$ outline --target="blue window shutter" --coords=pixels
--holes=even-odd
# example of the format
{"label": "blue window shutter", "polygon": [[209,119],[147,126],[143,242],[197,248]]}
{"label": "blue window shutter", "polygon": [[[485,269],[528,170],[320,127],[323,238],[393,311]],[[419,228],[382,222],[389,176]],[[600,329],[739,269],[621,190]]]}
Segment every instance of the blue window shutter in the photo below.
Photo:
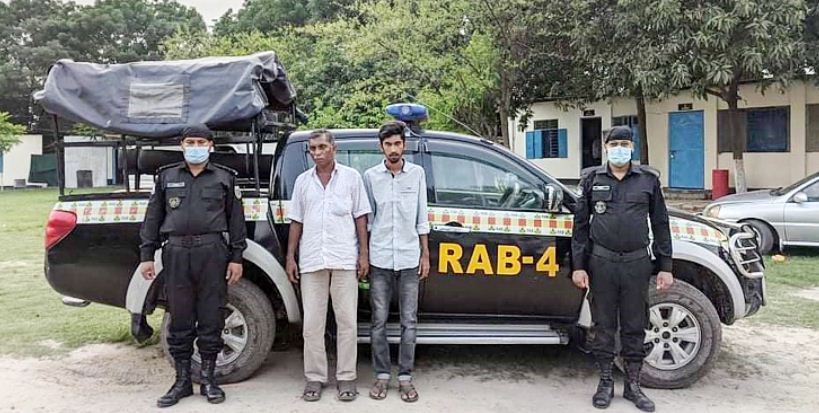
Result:
{"label": "blue window shutter", "polygon": [[3,152],[0,152],[0,173],[3,173],[4,169],[3,164]]}
{"label": "blue window shutter", "polygon": [[535,153],[534,146],[534,132],[528,131],[526,133],[526,158],[528,159],[532,159],[535,157],[534,154]]}
{"label": "blue window shutter", "polygon": [[545,158],[543,132],[542,130],[536,130],[534,138],[534,146],[535,150],[536,158],[540,159],[541,158]]}
{"label": "blue window shutter", "polygon": [[636,124],[631,127],[632,132],[633,136],[633,144],[634,148],[632,158],[632,160],[640,160],[640,152],[641,144],[640,140],[641,138],[639,134],[639,129]]}
{"label": "blue window shutter", "polygon": [[558,129],[558,158],[568,158],[567,151],[568,153],[567,142],[567,129]]}

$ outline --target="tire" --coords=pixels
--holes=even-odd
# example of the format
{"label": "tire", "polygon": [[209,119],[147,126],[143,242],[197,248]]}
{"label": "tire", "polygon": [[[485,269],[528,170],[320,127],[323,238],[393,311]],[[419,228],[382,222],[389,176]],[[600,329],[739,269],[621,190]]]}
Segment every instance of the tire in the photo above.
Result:
{"label": "tire", "polygon": [[[650,325],[646,338],[646,356],[640,383],[649,388],[673,389],[687,387],[694,383],[711,369],[717,358],[721,346],[722,328],[720,320],[715,308],[706,296],[690,284],[677,279],[667,291],[657,292],[655,280],[653,277],[649,289]],[[675,344],[687,354],[683,362],[678,363],[672,358],[671,349],[665,350],[666,340],[669,346],[674,344],[674,339],[678,340]],[[672,330],[672,323],[665,327],[662,323],[673,319],[677,313],[687,316],[677,324],[677,330]],[[684,328],[692,328],[687,335],[681,334]],[[651,353],[654,348],[660,345],[664,347],[658,347],[657,353]],[[651,357],[663,352],[660,358]]]}
{"label": "tire", "polygon": [[758,244],[759,252],[764,255],[770,254],[774,249],[776,238],[772,229],[767,223],[756,220],[750,220],[745,222],[756,232],[758,239]]}
{"label": "tire", "polygon": [[[236,345],[241,351],[234,351],[233,347],[227,345],[217,360],[215,374],[218,383],[232,383],[244,380],[251,376],[263,364],[271,349],[275,338],[276,326],[276,320],[270,301],[260,288],[247,279],[241,279],[238,283],[228,288],[227,301],[228,314],[225,321],[233,321],[235,326],[231,329],[231,337],[238,338],[244,338],[244,346]],[[170,313],[166,311],[162,321],[161,342],[163,350],[169,361],[173,364],[168,345],[167,338],[171,317]],[[199,379],[201,368],[201,359],[195,347],[195,352],[192,358],[192,376],[195,382]],[[228,339],[224,331],[222,337]],[[226,325],[226,332],[230,326]]]}

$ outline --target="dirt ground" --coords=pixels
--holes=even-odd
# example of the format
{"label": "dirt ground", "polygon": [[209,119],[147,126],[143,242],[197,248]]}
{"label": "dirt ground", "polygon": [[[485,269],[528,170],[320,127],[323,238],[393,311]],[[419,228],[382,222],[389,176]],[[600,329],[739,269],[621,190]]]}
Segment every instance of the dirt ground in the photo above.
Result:
{"label": "dirt ground", "polygon": [[[295,349],[273,353],[259,373],[246,382],[225,386],[229,398],[223,405],[209,406],[201,396],[189,397],[167,412],[241,412],[264,411],[289,412],[382,412],[386,409],[422,412],[518,412],[541,411],[573,412],[596,411],[590,404],[590,396],[596,383],[595,371],[585,355],[566,347],[502,346],[423,346],[418,348],[417,385],[422,398],[414,406],[404,405],[393,388],[386,401],[376,402],[365,396],[371,378],[368,349],[362,345],[359,356],[360,389],[362,396],[350,404],[336,401],[332,389],[327,389],[321,402],[308,404],[299,399],[302,383],[300,350]],[[657,403],[658,412],[816,412],[819,399],[819,332],[810,329],[778,327],[741,322],[725,328],[722,352],[714,369],[691,388],[680,390],[647,390]],[[142,348],[124,345],[101,344],[85,346],[63,357],[45,359],[0,357],[0,412],[128,412],[157,411],[154,400],[170,386],[173,372],[157,346]],[[622,387],[618,383],[617,396],[609,412],[637,412],[632,405],[620,398]]]}

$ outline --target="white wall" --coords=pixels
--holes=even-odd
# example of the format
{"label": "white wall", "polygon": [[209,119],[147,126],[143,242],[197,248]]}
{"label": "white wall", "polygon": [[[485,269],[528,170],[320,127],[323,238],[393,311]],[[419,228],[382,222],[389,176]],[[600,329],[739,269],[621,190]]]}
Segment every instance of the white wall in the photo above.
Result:
{"label": "white wall", "polygon": [[42,135],[24,135],[20,137],[20,142],[12,147],[9,151],[4,154],[4,165],[2,173],[2,186],[13,186],[15,179],[28,179],[32,154],[37,155],[42,154]]}
{"label": "white wall", "polygon": [[[113,152],[111,148],[101,147],[81,147],[77,148],[65,148],[65,184],[66,188],[77,188],[77,170],[92,170],[93,187],[106,186],[109,178],[112,176],[113,160]],[[65,142],[81,142],[91,140],[87,137],[73,136],[65,136]]]}
{"label": "white wall", "polygon": [[[807,121],[805,104],[819,104],[819,88],[813,83],[794,82],[784,93],[775,86],[766,90],[764,94],[753,84],[742,85],[739,92],[742,98],[739,104],[739,108],[778,106],[790,106],[790,153],[745,153],[744,160],[748,186],[754,188],[785,186],[811,173],[819,171],[819,153],[806,152]],[[668,137],[669,113],[677,112],[679,104],[691,104],[693,110],[702,110],[704,121],[704,189],[712,189],[712,169],[729,169],[730,185],[734,185],[732,153],[718,154],[717,123],[718,110],[728,109],[720,99],[710,96],[706,99],[695,99],[690,92],[683,92],[677,95],[659,100],[647,102],[647,123],[650,164],[661,172],[661,182],[667,187],[669,178]],[[567,129],[568,147],[568,158],[531,160],[537,165],[559,179],[579,179],[581,156],[580,120],[583,112],[579,109],[564,110],[554,103],[545,102],[532,105],[533,120],[546,119],[558,119],[559,127]],[[618,98],[608,102],[598,102],[586,108],[595,110],[595,115],[601,117],[603,130],[611,128],[611,118],[617,116],[636,115],[636,105],[633,99]],[[525,157],[525,132],[518,131],[516,123],[510,122],[515,128],[512,141],[513,150]],[[527,130],[533,130],[531,120]]]}

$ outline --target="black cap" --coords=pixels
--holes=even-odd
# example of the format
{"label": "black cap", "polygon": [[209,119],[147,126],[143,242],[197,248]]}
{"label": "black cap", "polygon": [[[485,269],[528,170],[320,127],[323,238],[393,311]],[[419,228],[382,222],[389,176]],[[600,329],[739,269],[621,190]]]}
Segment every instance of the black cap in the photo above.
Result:
{"label": "black cap", "polygon": [[193,124],[185,127],[182,132],[181,139],[184,139],[188,137],[196,137],[205,138],[209,140],[213,140],[213,133],[206,125],[202,124]]}
{"label": "black cap", "polygon": [[605,142],[607,143],[612,140],[625,140],[632,141],[633,137],[631,128],[624,126],[616,126],[611,128],[606,135]]}

